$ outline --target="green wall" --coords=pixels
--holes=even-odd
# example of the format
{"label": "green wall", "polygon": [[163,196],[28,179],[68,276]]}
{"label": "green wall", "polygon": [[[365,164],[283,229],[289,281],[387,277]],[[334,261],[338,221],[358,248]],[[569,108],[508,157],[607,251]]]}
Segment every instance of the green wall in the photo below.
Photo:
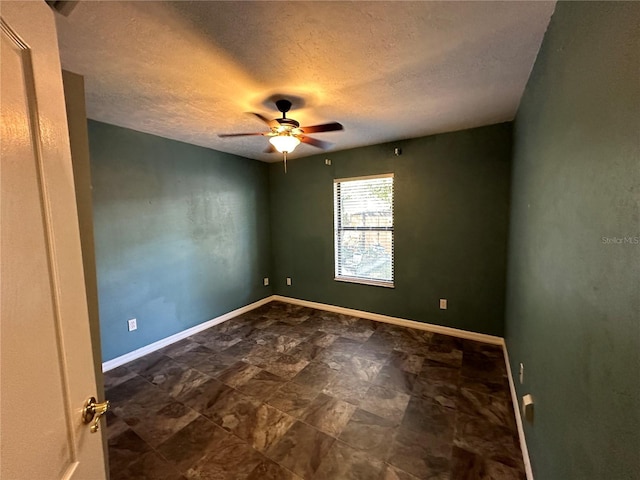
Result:
{"label": "green wall", "polygon": [[[291,297],[362,310],[495,335],[503,335],[511,144],[511,123],[318,155],[288,162],[288,173],[284,175],[282,163],[271,164],[270,174],[274,293]],[[395,289],[334,281],[333,201],[333,179],[391,172],[395,173]],[[439,298],[448,298],[448,310],[439,310]],[[402,148],[402,156],[394,156],[394,147]],[[292,277],[292,286],[286,286],[285,277]],[[333,165],[325,166],[325,158],[331,159]]]}
{"label": "green wall", "polygon": [[[264,163],[89,120],[89,130],[96,257],[103,361],[109,360],[270,295],[272,288],[262,286],[262,278],[269,275],[271,249],[269,220],[268,167]],[[126,321],[131,318],[137,318],[138,331],[128,332]]]}
{"label": "green wall", "polygon": [[525,363],[525,384],[517,387],[520,395],[531,392],[535,401],[535,422],[525,427],[535,478],[547,480],[601,480],[640,479],[640,15],[640,3],[592,2],[559,2],[552,19],[516,117],[514,132],[514,154],[507,305],[507,343],[514,373],[519,362]]}

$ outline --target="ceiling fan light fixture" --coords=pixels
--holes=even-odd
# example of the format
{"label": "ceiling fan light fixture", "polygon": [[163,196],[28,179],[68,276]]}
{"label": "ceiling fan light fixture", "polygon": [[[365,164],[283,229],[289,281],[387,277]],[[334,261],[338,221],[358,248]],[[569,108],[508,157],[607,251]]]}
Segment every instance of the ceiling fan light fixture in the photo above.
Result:
{"label": "ceiling fan light fixture", "polygon": [[293,136],[288,133],[284,133],[270,137],[269,141],[279,153],[292,153],[295,149],[300,143],[300,141],[297,137]]}

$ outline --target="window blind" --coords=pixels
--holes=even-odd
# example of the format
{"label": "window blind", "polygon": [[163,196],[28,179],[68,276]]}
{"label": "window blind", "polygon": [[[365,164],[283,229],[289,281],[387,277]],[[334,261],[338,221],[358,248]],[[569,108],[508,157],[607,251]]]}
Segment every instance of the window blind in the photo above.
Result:
{"label": "window blind", "polygon": [[373,176],[339,179],[334,180],[334,225],[335,247],[335,279],[339,280],[393,287],[394,276],[393,259],[394,255],[393,190],[393,173]]}

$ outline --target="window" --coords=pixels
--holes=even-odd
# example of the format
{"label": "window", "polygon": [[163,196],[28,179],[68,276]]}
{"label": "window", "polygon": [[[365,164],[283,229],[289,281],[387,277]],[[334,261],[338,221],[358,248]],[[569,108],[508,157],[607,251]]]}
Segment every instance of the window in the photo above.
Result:
{"label": "window", "polygon": [[335,246],[335,280],[393,287],[393,261],[393,174],[341,179],[334,180],[334,224]]}

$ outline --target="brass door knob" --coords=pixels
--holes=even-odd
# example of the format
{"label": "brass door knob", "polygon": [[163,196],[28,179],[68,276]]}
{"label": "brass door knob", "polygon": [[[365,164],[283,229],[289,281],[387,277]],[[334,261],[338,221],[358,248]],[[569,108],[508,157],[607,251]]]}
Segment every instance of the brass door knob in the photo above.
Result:
{"label": "brass door knob", "polygon": [[102,403],[96,403],[95,397],[91,397],[86,400],[82,412],[82,419],[85,424],[91,423],[90,429],[91,433],[96,433],[100,427],[100,418],[108,411],[110,404],[108,400]]}

